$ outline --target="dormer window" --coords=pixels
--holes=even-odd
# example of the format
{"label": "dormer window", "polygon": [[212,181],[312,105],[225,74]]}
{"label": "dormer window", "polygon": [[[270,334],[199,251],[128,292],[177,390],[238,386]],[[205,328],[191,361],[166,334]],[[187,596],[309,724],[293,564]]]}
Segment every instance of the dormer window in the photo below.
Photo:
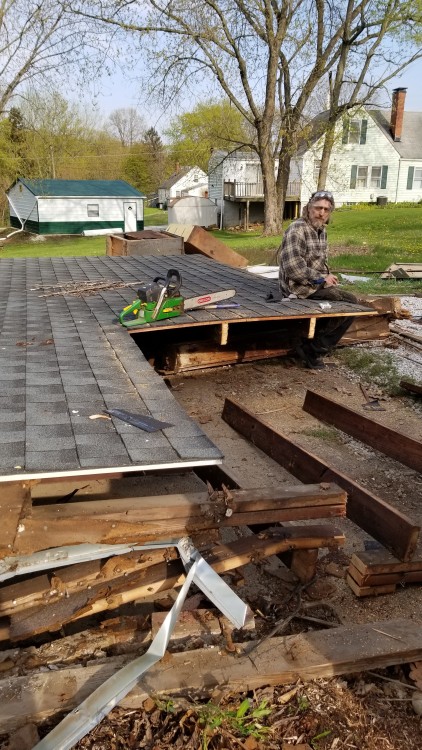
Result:
{"label": "dormer window", "polygon": [[350,118],[346,117],[343,121],[343,129],[342,144],[366,144],[367,126],[367,120],[359,118]]}

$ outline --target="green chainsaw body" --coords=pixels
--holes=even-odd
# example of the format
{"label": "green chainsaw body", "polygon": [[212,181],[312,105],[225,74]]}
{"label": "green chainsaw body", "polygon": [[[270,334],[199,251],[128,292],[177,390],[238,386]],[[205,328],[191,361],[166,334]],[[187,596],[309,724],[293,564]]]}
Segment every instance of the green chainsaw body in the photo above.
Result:
{"label": "green chainsaw body", "polygon": [[[119,316],[119,322],[125,327],[129,328],[134,327],[138,327],[144,324],[178,316],[183,313],[183,297],[179,296],[171,298],[165,298],[155,314],[157,302],[148,302],[144,303],[137,299],[130,305],[124,308]],[[127,320],[127,316],[134,316]]]}

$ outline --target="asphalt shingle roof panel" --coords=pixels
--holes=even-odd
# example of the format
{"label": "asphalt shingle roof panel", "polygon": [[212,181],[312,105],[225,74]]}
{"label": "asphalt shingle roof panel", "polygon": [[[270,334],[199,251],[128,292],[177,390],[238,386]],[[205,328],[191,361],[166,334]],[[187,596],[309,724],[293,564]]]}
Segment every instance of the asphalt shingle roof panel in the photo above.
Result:
{"label": "asphalt shingle roof panel", "polygon": [[[166,274],[171,267],[178,267],[183,277],[182,293],[187,297],[233,287],[241,307],[236,311],[215,310],[182,315],[176,320],[156,321],[155,331],[168,330],[169,326],[191,326],[205,315],[208,322],[218,325],[226,320],[305,318],[322,314],[317,304],[303,299],[268,305],[266,298],[269,291],[278,292],[278,283],[216,262],[200,255],[171,257],[92,257],[0,259],[0,385],[0,408],[13,409],[19,414],[17,435],[21,436],[22,412],[26,414],[25,440],[16,437],[0,451],[0,476],[37,476],[41,473],[75,472],[100,468],[111,471],[119,467],[152,468],[170,464],[178,466],[220,462],[222,454],[189,417],[145,358],[131,335],[118,324],[117,313],[135,298],[140,283]],[[101,414],[106,408],[119,408],[173,423],[153,438],[119,420],[89,420],[90,415]],[[81,293],[80,287],[89,280],[121,284],[110,294],[107,290]],[[357,307],[346,303],[333,303],[332,312],[353,312]],[[60,289],[65,283],[80,286],[76,295]],[[13,434],[9,421],[0,425],[0,443],[3,431]],[[11,366],[19,368],[11,377]],[[55,438],[52,427],[59,429]]]}
{"label": "asphalt shingle roof panel", "polygon": [[[197,434],[206,447],[200,451],[200,460],[211,464],[222,460],[222,454],[187,415],[149,364],[131,336],[116,323],[116,315],[98,294],[44,296],[63,283],[84,283],[88,280],[120,279],[120,271],[111,274],[111,267],[100,259],[71,258],[59,259],[0,259],[0,417],[0,477],[70,474],[98,469],[111,472],[120,467],[130,470],[146,467],[152,468],[170,464],[181,467],[198,463],[197,451],[190,451],[188,445],[180,452],[172,443]],[[181,435],[174,430],[168,434],[161,431],[150,435],[119,420],[89,419],[93,414],[104,414],[104,409],[113,407],[151,416],[168,421],[169,414],[184,425]],[[138,281],[131,270],[126,270],[125,277]],[[186,423],[191,424],[191,432],[186,431]]]}

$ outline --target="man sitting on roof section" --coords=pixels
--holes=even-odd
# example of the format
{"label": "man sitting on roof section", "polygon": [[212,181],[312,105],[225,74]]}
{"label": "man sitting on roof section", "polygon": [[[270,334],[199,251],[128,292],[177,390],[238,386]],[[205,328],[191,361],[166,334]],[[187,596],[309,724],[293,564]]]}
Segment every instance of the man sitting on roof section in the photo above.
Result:
{"label": "man sitting on roof section", "polygon": [[[330,273],[327,262],[327,239],[326,226],[335,207],[334,199],[331,192],[321,190],[313,193],[302,211],[302,217],[294,221],[285,232],[280,250],[279,284],[283,297],[290,296],[312,300],[339,301],[357,303],[357,298],[352,294],[339,288],[337,276]],[[336,345],[352,322],[352,317],[317,319],[314,339],[300,338],[295,342],[295,353],[306,367],[313,369],[325,367],[321,356],[327,354]]]}

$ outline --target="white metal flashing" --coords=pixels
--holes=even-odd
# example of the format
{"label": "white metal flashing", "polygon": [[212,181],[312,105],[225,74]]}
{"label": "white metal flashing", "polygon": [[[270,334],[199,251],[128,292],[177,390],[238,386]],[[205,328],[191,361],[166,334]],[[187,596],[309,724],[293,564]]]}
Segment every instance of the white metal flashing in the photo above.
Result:
{"label": "white metal flashing", "polygon": [[91,477],[99,475],[110,475],[118,473],[124,474],[142,471],[154,471],[172,469],[184,470],[186,468],[190,468],[203,466],[220,465],[223,461],[223,457],[214,459],[207,459],[162,463],[157,463],[134,465],[129,465],[101,468],[80,469],[61,471],[42,472],[34,473],[23,473],[11,474],[0,476],[0,490],[2,482],[21,481],[25,481],[39,479],[45,479]]}
{"label": "white metal flashing", "polygon": [[242,627],[246,619],[247,605],[239,598],[207,563],[193,545],[189,538],[181,538],[177,546],[185,567],[189,568],[186,579],[172,607],[146,653],[139,657],[110,677],[36,745],[33,750],[68,750],[97,725],[137,683],[140,677],[164,656],[172,633],[190,586],[193,581],[219,608],[233,623],[237,627]]}

